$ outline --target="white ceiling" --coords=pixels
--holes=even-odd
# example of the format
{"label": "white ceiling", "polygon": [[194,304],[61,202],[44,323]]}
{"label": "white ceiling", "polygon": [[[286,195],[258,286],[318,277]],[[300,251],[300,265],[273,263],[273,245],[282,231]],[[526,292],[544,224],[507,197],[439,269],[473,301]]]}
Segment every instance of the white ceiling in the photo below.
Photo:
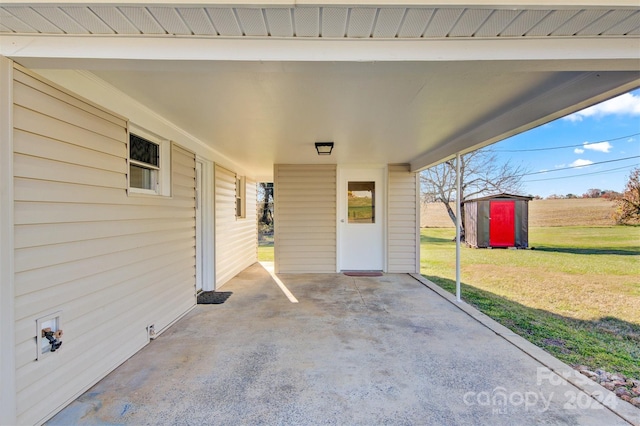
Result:
{"label": "white ceiling", "polygon": [[[574,78],[581,73],[529,72],[514,64],[515,71],[504,64],[500,67],[477,63],[334,63],[254,62],[226,63],[209,64],[207,71],[93,71],[97,76],[145,104],[200,139],[214,144],[217,150],[232,158],[241,158],[262,175],[270,173],[271,164],[327,161],[341,163],[406,163],[414,159],[417,153],[425,152],[457,136],[461,129],[472,128],[490,116],[498,115],[525,101],[533,93],[546,90],[552,84]],[[318,158],[313,147],[315,141],[335,141],[335,149],[331,158]]]}
{"label": "white ceiling", "polygon": [[[0,7],[1,53],[31,68],[73,68],[89,70],[101,79],[145,105],[223,155],[246,166],[255,177],[269,178],[276,163],[411,163],[416,170],[462,151],[491,143],[631,89],[640,85],[640,12],[637,7],[622,6],[580,7],[410,7],[346,6],[274,7],[171,5],[57,4],[50,6],[17,3]],[[335,141],[334,153],[329,157],[317,157],[313,145],[317,141]]]}

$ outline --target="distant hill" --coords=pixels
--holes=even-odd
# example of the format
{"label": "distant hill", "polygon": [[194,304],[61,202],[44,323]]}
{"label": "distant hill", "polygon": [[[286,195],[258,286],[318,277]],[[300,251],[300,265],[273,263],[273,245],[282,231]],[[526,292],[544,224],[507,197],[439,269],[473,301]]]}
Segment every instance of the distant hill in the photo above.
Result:
{"label": "distant hill", "polygon": [[[534,200],[529,203],[529,225],[533,227],[562,226],[608,226],[615,225],[612,215],[616,205],[612,202],[601,198]],[[448,228],[453,227],[445,208],[441,203],[431,203],[421,206],[421,227]]]}

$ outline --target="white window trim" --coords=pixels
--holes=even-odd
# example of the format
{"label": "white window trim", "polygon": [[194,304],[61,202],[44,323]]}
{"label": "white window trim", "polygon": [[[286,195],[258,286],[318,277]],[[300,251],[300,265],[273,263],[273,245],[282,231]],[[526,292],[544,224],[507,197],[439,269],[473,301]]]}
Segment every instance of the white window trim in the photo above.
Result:
{"label": "white window trim", "polygon": [[240,199],[241,205],[240,212],[238,212],[236,207],[236,219],[242,219],[246,218],[246,176],[240,176],[236,175],[236,205],[237,207],[237,200]]}
{"label": "white window trim", "polygon": [[[129,123],[127,137],[127,181],[128,193],[131,195],[171,196],[171,141],[161,137],[153,133],[134,124]],[[159,145],[159,167],[155,167],[151,165],[130,159],[129,144],[130,134],[134,134]],[[146,168],[158,170],[158,182],[156,190],[152,190],[132,187],[130,183],[130,164],[140,165]]]}

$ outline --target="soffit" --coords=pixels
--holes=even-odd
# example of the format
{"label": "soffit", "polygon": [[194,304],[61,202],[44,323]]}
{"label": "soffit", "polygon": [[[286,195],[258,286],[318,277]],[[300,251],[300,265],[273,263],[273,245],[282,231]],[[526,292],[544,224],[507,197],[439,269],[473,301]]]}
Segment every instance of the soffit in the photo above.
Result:
{"label": "soffit", "polygon": [[156,5],[114,4],[23,4],[17,3],[3,6],[0,10],[0,32],[29,34],[128,35],[234,37],[374,39],[398,39],[469,37],[482,38],[503,37],[630,36],[640,34],[640,13],[637,7],[531,7],[493,8],[489,6],[463,7],[410,7],[342,6],[338,5],[286,7],[280,6],[248,7],[196,6],[160,4]]}

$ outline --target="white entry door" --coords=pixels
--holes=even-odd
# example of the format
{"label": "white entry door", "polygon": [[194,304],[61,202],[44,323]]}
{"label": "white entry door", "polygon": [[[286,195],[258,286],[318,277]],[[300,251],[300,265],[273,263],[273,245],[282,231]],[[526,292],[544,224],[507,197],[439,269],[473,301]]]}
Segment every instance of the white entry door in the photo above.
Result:
{"label": "white entry door", "polygon": [[384,168],[341,168],[339,176],[338,205],[339,247],[339,269],[345,271],[382,271],[384,267],[384,225],[385,221],[384,194]]}

